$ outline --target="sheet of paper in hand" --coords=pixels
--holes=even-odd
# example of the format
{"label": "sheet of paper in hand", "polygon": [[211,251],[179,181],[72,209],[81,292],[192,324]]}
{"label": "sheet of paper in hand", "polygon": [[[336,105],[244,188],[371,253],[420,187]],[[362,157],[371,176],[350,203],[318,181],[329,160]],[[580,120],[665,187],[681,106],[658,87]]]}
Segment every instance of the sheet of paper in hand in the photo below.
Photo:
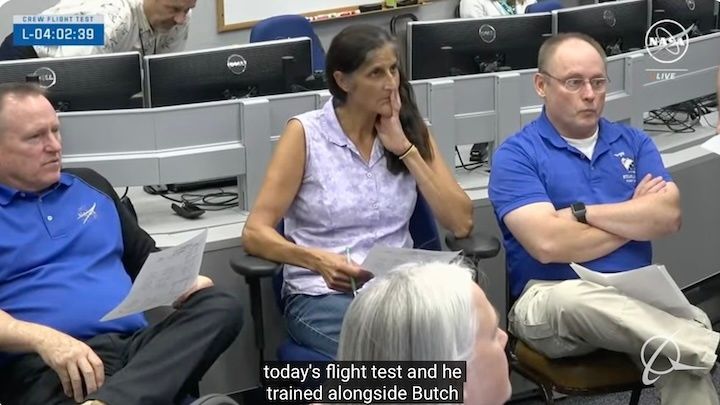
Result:
{"label": "sheet of paper in hand", "polygon": [[701,147],[711,152],[718,154],[720,154],[720,135],[716,135],[716,136],[710,138],[705,142],[701,145]]}
{"label": "sheet of paper in hand", "polygon": [[581,279],[605,286],[611,286],[616,288],[625,295],[646,303],[678,317],[689,319],[693,319],[694,313],[692,306],[667,271],[664,265],[651,265],[632,270],[614,273],[604,273],[593,271],[575,263],[570,263],[571,268],[579,275]]}
{"label": "sheet of paper in hand", "polygon": [[181,244],[149,255],[140,272],[136,278],[128,295],[118,306],[103,317],[100,321],[108,321],[161,306],[168,306],[193,286],[198,277],[207,238],[207,230],[204,230],[195,236]]}
{"label": "sheet of paper in hand", "polygon": [[376,245],[371,248],[361,267],[365,270],[371,272],[375,277],[386,273],[397,266],[409,263],[423,263],[438,262],[449,263],[455,259],[460,253],[460,251],[453,252],[447,251],[434,251],[418,249],[398,248]]}

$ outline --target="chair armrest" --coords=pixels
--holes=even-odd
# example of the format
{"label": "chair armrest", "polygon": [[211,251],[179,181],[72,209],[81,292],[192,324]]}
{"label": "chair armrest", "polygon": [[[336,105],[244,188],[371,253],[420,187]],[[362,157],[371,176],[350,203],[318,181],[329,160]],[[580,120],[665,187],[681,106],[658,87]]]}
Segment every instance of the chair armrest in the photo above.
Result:
{"label": "chair armrest", "polygon": [[258,372],[261,373],[262,368],[264,361],[264,350],[265,346],[263,313],[261,291],[261,278],[272,277],[283,269],[281,264],[253,256],[247,253],[241,246],[237,251],[230,259],[229,263],[232,269],[239,275],[243,276],[248,285],[250,298],[250,309],[254,326],[255,344],[258,351]]}
{"label": "chair armrest", "polygon": [[449,249],[453,251],[462,250],[464,256],[475,262],[480,259],[490,258],[494,257],[499,253],[501,245],[499,240],[495,237],[490,235],[479,233],[474,233],[464,238],[457,238],[451,234],[446,235],[445,241]]}
{"label": "chair armrest", "polygon": [[241,246],[237,253],[232,256],[230,260],[230,266],[236,273],[245,277],[267,277],[275,275],[282,268],[281,264],[253,256],[247,253]]}

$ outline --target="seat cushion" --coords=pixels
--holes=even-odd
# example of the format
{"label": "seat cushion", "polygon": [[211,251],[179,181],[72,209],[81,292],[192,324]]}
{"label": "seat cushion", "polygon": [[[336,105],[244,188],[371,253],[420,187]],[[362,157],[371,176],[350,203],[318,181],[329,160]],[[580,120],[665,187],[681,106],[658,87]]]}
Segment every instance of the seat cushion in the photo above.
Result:
{"label": "seat cushion", "polygon": [[540,383],[553,385],[555,391],[567,394],[617,392],[642,387],[641,372],[626,354],[604,350],[599,350],[584,356],[551,359],[534,350],[521,341],[517,341],[514,350],[516,361],[513,365],[521,374],[530,374],[538,379]]}

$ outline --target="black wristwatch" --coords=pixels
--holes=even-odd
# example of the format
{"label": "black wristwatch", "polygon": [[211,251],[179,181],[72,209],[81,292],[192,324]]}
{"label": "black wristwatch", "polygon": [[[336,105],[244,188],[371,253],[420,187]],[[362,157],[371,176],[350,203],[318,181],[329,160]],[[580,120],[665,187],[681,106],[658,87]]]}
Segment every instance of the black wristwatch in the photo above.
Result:
{"label": "black wristwatch", "polygon": [[576,202],[572,204],[571,205],[571,210],[573,214],[577,221],[583,223],[587,224],[586,213],[586,207],[584,203],[582,202]]}

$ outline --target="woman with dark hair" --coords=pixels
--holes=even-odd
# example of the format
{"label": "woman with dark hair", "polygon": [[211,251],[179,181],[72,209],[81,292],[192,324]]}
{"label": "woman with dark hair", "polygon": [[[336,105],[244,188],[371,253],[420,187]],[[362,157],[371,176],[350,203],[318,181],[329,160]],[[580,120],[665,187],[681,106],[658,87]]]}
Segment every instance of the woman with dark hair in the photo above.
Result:
{"label": "woman with dark hair", "polygon": [[[326,58],[326,73],[332,98],[320,109],[291,118],[276,148],[258,197],[245,225],[242,242],[245,250],[254,255],[285,264],[283,294],[289,334],[298,342],[334,358],[343,317],[351,299],[351,279],[367,279],[368,274],[359,267],[374,244],[398,247],[413,247],[408,225],[419,190],[441,225],[460,237],[468,235],[472,228],[472,204],[446,165],[415,104],[411,87],[400,67],[396,44],[387,32],[377,26],[357,25],[346,28],[333,39]],[[277,233],[276,226],[284,217],[284,236]]]}

